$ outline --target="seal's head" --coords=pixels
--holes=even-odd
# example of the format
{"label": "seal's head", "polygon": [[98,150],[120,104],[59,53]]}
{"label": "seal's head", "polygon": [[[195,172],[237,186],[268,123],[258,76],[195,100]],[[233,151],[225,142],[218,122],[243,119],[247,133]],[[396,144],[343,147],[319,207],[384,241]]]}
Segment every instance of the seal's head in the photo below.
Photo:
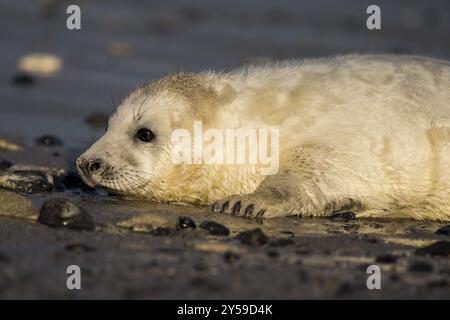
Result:
{"label": "seal's head", "polygon": [[195,192],[195,177],[199,175],[197,168],[193,166],[182,166],[175,164],[172,160],[172,149],[171,134],[175,129],[192,127],[192,119],[203,120],[206,116],[205,112],[211,109],[205,106],[216,100],[214,88],[205,85],[204,76],[191,74],[178,74],[165,77],[160,80],[142,86],[129,95],[120,105],[114,115],[110,118],[107,131],[103,136],[82,155],[76,161],[78,171],[87,185],[94,187],[99,187],[126,197],[135,198],[199,203],[203,202],[201,192]]}

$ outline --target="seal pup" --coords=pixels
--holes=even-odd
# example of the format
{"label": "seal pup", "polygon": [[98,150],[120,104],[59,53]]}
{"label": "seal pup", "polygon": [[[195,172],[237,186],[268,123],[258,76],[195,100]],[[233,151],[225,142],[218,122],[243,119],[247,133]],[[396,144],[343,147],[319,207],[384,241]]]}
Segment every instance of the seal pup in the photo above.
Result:
{"label": "seal pup", "polygon": [[[360,217],[401,217],[450,221],[450,63],[425,57],[384,55],[349,55],[329,58],[284,62],[261,66],[246,67],[227,73],[204,72],[173,74],[142,86],[125,98],[109,121],[109,127],[105,135],[77,160],[77,167],[87,185],[101,187],[125,197],[212,206],[212,211],[243,216],[271,217],[290,216],[322,216],[341,211],[352,210]],[[193,121],[201,121],[204,128],[279,128],[279,171],[273,175],[262,175],[255,165],[175,164],[171,155],[174,144],[170,136],[177,128],[192,128]]]}

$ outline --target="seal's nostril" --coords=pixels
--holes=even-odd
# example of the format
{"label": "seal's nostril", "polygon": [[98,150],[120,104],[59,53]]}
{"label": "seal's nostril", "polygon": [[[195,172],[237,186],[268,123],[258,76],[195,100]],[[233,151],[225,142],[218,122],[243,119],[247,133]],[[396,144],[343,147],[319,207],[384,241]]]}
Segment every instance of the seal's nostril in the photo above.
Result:
{"label": "seal's nostril", "polygon": [[101,164],[100,160],[95,160],[91,162],[90,161],[89,168],[88,166],[89,171],[91,174],[96,172],[101,168]]}

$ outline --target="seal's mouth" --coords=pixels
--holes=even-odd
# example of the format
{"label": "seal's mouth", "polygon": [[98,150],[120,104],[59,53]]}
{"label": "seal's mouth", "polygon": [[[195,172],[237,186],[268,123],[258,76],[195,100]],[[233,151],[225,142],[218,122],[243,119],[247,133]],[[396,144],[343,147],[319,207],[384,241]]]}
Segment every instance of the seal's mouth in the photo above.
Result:
{"label": "seal's mouth", "polygon": [[92,188],[98,187],[99,185],[92,177],[88,176],[85,175],[85,174],[82,170],[78,168],[78,172],[81,178],[86,185]]}
{"label": "seal's mouth", "polygon": [[86,160],[81,157],[76,162],[78,172],[81,178],[86,185],[92,188],[99,188],[113,194],[122,195],[126,195],[137,192],[136,190],[143,189],[150,181],[141,175],[137,174],[142,172],[127,167],[127,166],[116,168],[103,161],[97,159],[93,160]]}

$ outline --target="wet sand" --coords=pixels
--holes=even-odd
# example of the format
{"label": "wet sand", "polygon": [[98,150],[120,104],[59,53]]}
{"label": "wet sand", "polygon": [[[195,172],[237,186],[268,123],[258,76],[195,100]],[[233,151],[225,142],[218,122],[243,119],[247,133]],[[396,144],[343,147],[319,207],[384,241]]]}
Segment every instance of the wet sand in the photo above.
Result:
{"label": "wet sand", "polygon": [[[228,299],[375,298],[450,298],[450,260],[448,254],[449,235],[435,233],[447,224],[437,222],[309,219],[288,218],[258,221],[209,213],[209,209],[127,201],[77,186],[62,183],[56,178],[54,190],[25,195],[25,199],[6,196],[0,207],[8,209],[0,215],[0,298],[180,298]],[[145,1],[132,1],[127,7],[120,1],[93,1],[82,3],[82,31],[70,32],[65,29],[65,8],[56,1],[48,1],[47,7],[38,2],[0,0],[0,35],[2,39],[0,54],[0,140],[23,146],[22,151],[0,144],[0,160],[15,165],[30,165],[61,170],[62,177],[72,170],[75,157],[103,133],[102,122],[86,121],[93,113],[110,114],[114,107],[132,88],[172,71],[232,68],[243,63],[256,63],[278,59],[312,57],[353,52],[385,52],[426,54],[450,59],[450,22],[446,15],[448,3],[444,1],[411,1],[409,9],[391,1],[388,9],[383,11],[383,29],[379,32],[370,32],[364,28],[366,3],[359,1],[349,1],[344,5],[322,0],[307,5],[291,1],[264,3],[257,1],[216,3],[197,1],[191,3],[155,1],[149,11]],[[91,232],[49,227],[35,222],[43,202],[53,197],[63,197],[86,209],[95,221],[96,230]],[[16,65],[19,58],[37,52],[51,53],[63,60],[63,67],[59,72],[49,75],[30,74],[27,79]],[[66,267],[75,264],[82,269],[82,291],[69,291],[66,287]],[[382,290],[367,290],[367,265],[378,264],[382,271]],[[213,235],[199,226],[206,220],[218,222],[230,230],[229,236]],[[63,146],[44,146],[35,140],[49,133],[62,141]],[[188,216],[197,224],[195,229],[178,227],[179,216]],[[243,243],[241,232],[260,228],[267,239],[256,232]],[[437,253],[421,249],[440,242]],[[443,9],[433,10],[433,4]]]}

